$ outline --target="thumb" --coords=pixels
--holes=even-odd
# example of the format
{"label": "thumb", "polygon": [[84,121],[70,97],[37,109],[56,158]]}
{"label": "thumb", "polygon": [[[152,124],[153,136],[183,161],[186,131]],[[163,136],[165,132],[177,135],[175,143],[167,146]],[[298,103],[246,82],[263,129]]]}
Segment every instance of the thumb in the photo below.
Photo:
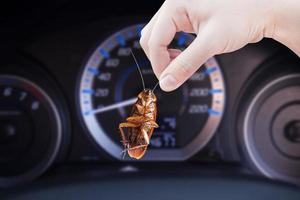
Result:
{"label": "thumb", "polygon": [[176,89],[180,86],[202,66],[206,60],[212,56],[212,48],[211,41],[212,35],[208,33],[202,33],[196,37],[194,41],[191,43],[189,47],[182,52],[173,60],[170,63],[162,73],[159,79],[161,89],[167,92],[172,91]]}

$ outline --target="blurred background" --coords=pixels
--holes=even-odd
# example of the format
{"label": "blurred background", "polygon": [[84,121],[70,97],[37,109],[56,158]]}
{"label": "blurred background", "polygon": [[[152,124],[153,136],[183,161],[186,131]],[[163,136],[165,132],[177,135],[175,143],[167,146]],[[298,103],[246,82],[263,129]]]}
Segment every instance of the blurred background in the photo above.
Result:
{"label": "blurred background", "polygon": [[[31,1],[16,1],[0,6],[0,180],[0,199],[84,199],[156,198],[191,199],[201,198],[216,199],[266,198],[283,199],[299,199],[300,169],[300,65],[298,57],[277,42],[267,39],[234,52],[210,58],[182,87],[171,93],[166,93],[157,88],[155,92],[158,100],[158,123],[160,127],[154,131],[148,150],[143,158],[137,161],[122,155],[123,147],[119,133],[118,126],[130,113],[138,93],[143,89],[138,71],[130,52],[131,48],[141,68],[147,88],[151,88],[158,82],[149,63],[139,44],[140,31],[164,2],[159,0],[144,1],[130,0],[93,1],[89,0]],[[194,39],[196,35],[178,32],[169,47],[184,50]]]}

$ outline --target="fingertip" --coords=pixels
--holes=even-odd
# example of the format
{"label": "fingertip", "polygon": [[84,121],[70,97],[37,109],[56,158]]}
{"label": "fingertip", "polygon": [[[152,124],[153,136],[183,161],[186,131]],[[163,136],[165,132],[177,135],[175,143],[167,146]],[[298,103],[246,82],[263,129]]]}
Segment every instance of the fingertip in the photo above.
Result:
{"label": "fingertip", "polygon": [[160,86],[161,89],[166,92],[170,92],[176,89],[180,86],[179,83],[179,81],[171,74],[166,74],[161,77],[159,82]]}
{"label": "fingertip", "polygon": [[[162,73],[160,81],[161,81],[160,85],[163,91],[172,91],[176,89],[182,85],[189,77],[197,71],[210,56],[208,52],[208,48],[207,41],[208,36],[203,36],[203,34],[201,38],[197,37],[188,48],[183,51],[174,58],[168,65]],[[172,76],[166,76],[170,74]],[[167,78],[169,79],[164,79]]]}

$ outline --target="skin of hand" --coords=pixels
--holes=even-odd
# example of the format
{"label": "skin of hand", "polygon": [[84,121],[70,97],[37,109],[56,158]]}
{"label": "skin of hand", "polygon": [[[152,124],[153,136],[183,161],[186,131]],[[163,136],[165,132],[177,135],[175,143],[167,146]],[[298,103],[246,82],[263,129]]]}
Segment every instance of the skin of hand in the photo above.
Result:
{"label": "skin of hand", "polygon": [[[159,78],[160,86],[164,91],[170,91],[174,90],[184,83],[207,59],[215,55],[231,52],[239,49],[249,43],[254,43],[259,41],[265,37],[273,38],[287,46],[300,56],[300,0],[193,0],[166,0],[158,11],[143,29],[140,43],[150,61],[154,71],[155,75]],[[168,46],[173,39],[176,33],[181,31],[196,34],[197,36],[190,46],[182,52],[174,49],[168,49]]]}

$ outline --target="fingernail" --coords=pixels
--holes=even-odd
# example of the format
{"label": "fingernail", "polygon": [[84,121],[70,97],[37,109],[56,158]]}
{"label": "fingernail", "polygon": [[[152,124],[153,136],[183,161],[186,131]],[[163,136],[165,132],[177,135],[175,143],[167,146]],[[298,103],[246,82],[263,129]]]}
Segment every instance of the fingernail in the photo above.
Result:
{"label": "fingernail", "polygon": [[163,77],[162,78],[160,81],[160,86],[162,90],[166,91],[170,91],[174,89],[175,87],[176,89],[177,80],[170,74],[167,75]]}

